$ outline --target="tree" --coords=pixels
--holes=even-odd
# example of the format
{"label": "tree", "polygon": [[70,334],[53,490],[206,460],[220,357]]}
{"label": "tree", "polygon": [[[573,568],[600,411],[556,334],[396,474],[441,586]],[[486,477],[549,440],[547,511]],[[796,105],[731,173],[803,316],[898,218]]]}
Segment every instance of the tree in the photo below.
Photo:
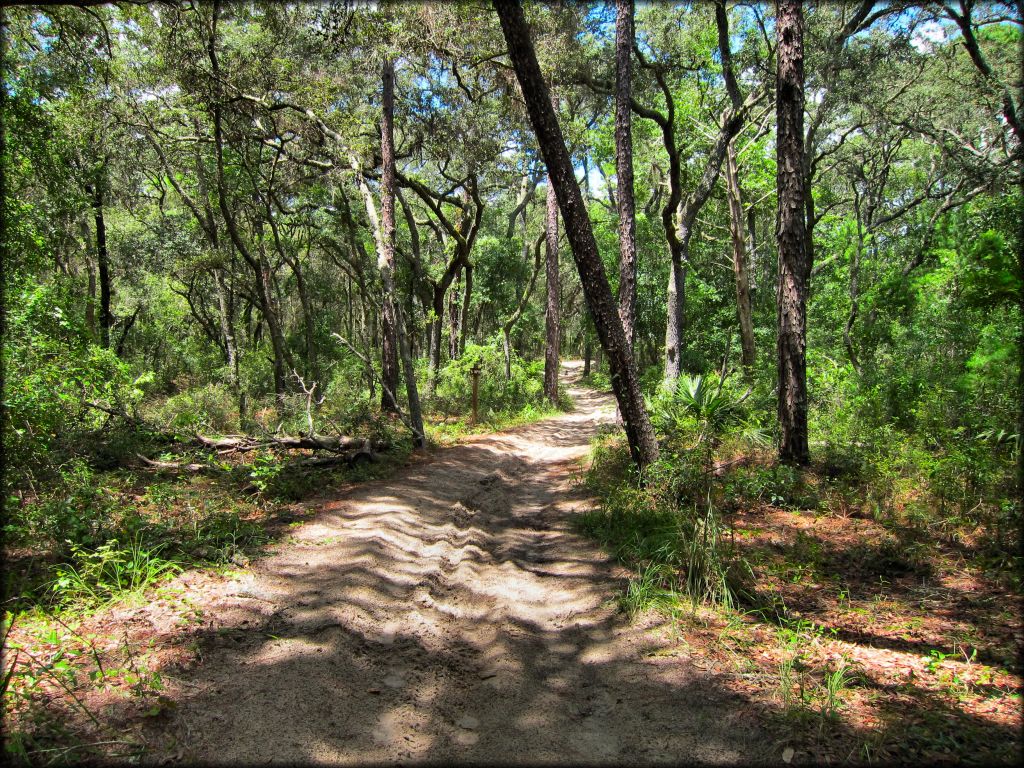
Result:
{"label": "tree", "polygon": [[[558,406],[558,380],[560,365],[560,298],[558,233],[558,204],[553,183],[549,175],[546,202],[545,253],[547,296],[545,319],[545,340],[544,395],[552,406]],[[557,105],[553,101],[552,110]]]}
{"label": "tree", "polygon": [[[398,307],[393,284],[395,237],[395,173],[394,120],[394,63],[387,59],[382,68],[383,89],[381,125],[381,151],[382,159],[381,198],[382,231],[379,249],[379,267],[385,288],[382,303],[381,327],[382,331],[381,364],[382,395],[381,408],[387,412],[397,413],[399,409],[397,398],[399,379],[398,361],[399,353],[398,335],[400,331],[396,312]],[[416,441],[423,441],[423,431],[421,423],[418,429],[414,427]],[[410,402],[410,408],[418,414],[419,404]]]}
{"label": "tree", "polygon": [[622,415],[632,458],[641,468],[657,459],[658,448],[653,429],[643,401],[632,357],[597,247],[593,232],[558,122],[550,101],[550,96],[539,67],[522,8],[516,0],[496,0],[494,5],[499,17],[511,60],[557,199],[590,314],[594,321],[601,344],[608,357],[612,384]]}
{"label": "tree", "polygon": [[806,366],[806,316],[807,288],[811,266],[806,248],[804,209],[805,187],[803,129],[804,87],[803,51],[803,16],[801,0],[780,0],[777,4],[777,82],[776,89],[778,222],[777,226],[778,268],[777,298],[778,326],[778,411],[781,434],[779,454],[781,460],[798,464],[809,463]]}
{"label": "tree", "polygon": [[631,54],[634,43],[633,0],[616,0],[616,34],[615,133],[619,246],[619,312],[630,349],[632,354],[635,334],[637,257],[631,113]]}
{"label": "tree", "polygon": [[[415,447],[425,447],[425,435],[416,381],[415,369],[406,337],[405,324],[401,320],[401,309],[396,294],[393,277],[395,265],[395,156],[393,114],[395,73],[393,61],[387,60],[382,67],[383,91],[382,133],[381,148],[383,165],[381,187],[381,202],[382,216],[379,266],[384,288],[384,316],[390,318],[404,369],[411,425]],[[392,389],[391,401],[397,411],[397,402]]]}

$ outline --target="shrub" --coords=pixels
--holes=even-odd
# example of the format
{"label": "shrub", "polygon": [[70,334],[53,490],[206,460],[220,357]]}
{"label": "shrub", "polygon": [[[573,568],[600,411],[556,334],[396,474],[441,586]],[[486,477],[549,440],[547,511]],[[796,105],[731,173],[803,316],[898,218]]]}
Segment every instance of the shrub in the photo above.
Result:
{"label": "shrub", "polygon": [[503,350],[499,338],[494,338],[484,345],[468,344],[462,356],[444,366],[439,373],[438,384],[431,406],[433,410],[451,414],[469,413],[471,406],[472,378],[470,371],[478,363],[481,370],[478,386],[478,404],[480,419],[489,419],[501,414],[514,414],[528,406],[539,407],[543,400],[543,361],[526,362],[512,351],[511,378],[506,380]]}
{"label": "shrub", "polygon": [[3,448],[9,466],[18,468],[7,479],[9,486],[17,487],[35,476],[49,476],[71,457],[88,452],[93,443],[92,437],[112,422],[110,411],[119,412],[131,411],[140,400],[147,377],[133,377],[129,367],[112,352],[93,343],[81,322],[66,312],[64,307],[73,305],[69,287],[58,283],[11,289],[8,295],[8,328],[4,341],[6,422],[3,426]]}
{"label": "shrub", "polygon": [[169,431],[207,431],[215,433],[230,433],[238,430],[238,403],[228,386],[215,383],[211,383],[192,388],[171,397],[162,403],[148,409],[147,417],[153,420],[155,424]]}

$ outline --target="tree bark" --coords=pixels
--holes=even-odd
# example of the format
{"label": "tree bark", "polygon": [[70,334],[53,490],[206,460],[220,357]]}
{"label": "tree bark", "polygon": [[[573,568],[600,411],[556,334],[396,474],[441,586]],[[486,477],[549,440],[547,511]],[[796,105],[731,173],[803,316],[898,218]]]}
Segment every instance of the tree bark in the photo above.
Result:
{"label": "tree bark", "polygon": [[545,324],[546,338],[544,380],[544,397],[555,407],[558,403],[558,379],[560,356],[560,328],[559,305],[560,293],[558,247],[558,204],[553,183],[549,175],[548,183],[546,217],[546,269],[547,291]]}
{"label": "tree bark", "polygon": [[458,350],[458,355],[461,357],[465,350],[466,342],[469,326],[469,316],[472,297],[473,281],[473,266],[472,262],[468,262],[464,269],[464,282],[461,311],[459,323]]}
{"label": "tree bark", "polygon": [[619,312],[627,342],[632,352],[635,334],[636,292],[636,234],[633,161],[631,123],[631,53],[634,40],[634,0],[616,0],[616,65],[615,124],[616,164],[618,194],[617,199],[619,218],[618,226],[620,259],[619,270]]}
{"label": "tree bark", "polygon": [[433,287],[432,309],[434,318],[430,326],[430,340],[428,356],[428,392],[431,397],[435,392],[440,369],[444,308],[445,286],[439,281]]}
{"label": "tree bark", "polygon": [[462,280],[462,271],[460,270],[455,279],[451,288],[448,300],[449,338],[449,360],[457,360],[459,356],[459,342],[461,317],[460,312],[460,292]]}
{"label": "tree bark", "polygon": [[665,346],[665,362],[664,379],[666,383],[674,383],[681,373],[681,360],[683,352],[685,316],[685,286],[688,261],[679,254],[673,251],[670,257],[670,268],[667,292],[667,308]]}
{"label": "tree bark", "polygon": [[106,233],[102,181],[94,185],[85,185],[86,192],[90,195],[94,218],[95,228],[95,236],[100,296],[99,319],[99,332],[101,345],[105,348],[110,348],[110,330],[112,326],[111,299],[112,294],[109,267],[109,258],[106,240]]}
{"label": "tree bark", "polygon": [[381,199],[381,248],[379,264],[384,290],[384,317],[390,318],[405,376],[410,423],[413,433],[414,446],[422,449],[425,445],[425,435],[413,363],[406,334],[400,306],[397,300],[393,277],[395,262],[395,186],[396,174],[393,123],[395,74],[393,61],[387,60],[382,67],[383,91],[383,105],[381,150],[382,154]]}
{"label": "tree bark", "polygon": [[735,141],[731,141],[727,147],[726,166],[727,194],[730,213],[730,232],[732,244],[733,266],[741,340],[741,362],[745,376],[749,381],[752,377],[755,358],[755,345],[753,329],[749,279],[746,254],[746,241],[741,191],[736,160]]}
{"label": "tree bark", "polygon": [[588,308],[595,324],[602,347],[607,351],[611,369],[611,381],[622,415],[632,458],[641,467],[645,467],[658,458],[658,444],[642,396],[637,375],[618,311],[599,253],[587,212],[555,113],[536,56],[521,5],[513,0],[496,0],[495,4],[511,59],[560,209]]}
{"label": "tree bark", "polygon": [[806,245],[805,210],[806,197],[805,180],[803,108],[804,104],[803,18],[801,0],[779,0],[777,4],[777,87],[776,100],[777,132],[778,256],[779,260],[777,294],[778,340],[778,411],[781,434],[779,451],[780,461],[804,465],[809,462],[806,373],[806,312],[807,288],[811,265]]}
{"label": "tree bark", "polygon": [[[381,184],[382,250],[380,256],[382,277],[386,268],[390,276],[394,268],[394,229],[395,225],[394,198],[395,176],[393,134],[394,92],[394,71],[392,61],[386,61],[383,67],[383,96],[381,125],[382,137],[382,160],[383,166]],[[398,345],[398,323],[394,296],[385,289],[382,305],[381,324],[382,335],[381,360],[382,380],[381,411],[396,414],[400,409],[396,400],[399,384]],[[387,240],[390,220],[390,246]]]}

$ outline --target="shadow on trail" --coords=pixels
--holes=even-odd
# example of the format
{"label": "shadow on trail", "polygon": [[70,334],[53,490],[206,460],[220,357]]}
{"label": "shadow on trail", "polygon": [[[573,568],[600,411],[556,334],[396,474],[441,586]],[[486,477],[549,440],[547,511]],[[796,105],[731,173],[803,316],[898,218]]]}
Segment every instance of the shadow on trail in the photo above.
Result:
{"label": "shadow on trail", "polygon": [[607,396],[582,393],[576,412],[444,450],[388,480],[365,484],[326,506],[272,556],[259,562],[231,596],[208,608],[205,623],[192,634],[201,660],[177,675],[182,689],[175,712],[150,726],[151,758],[211,762],[528,762],[750,762],[764,759],[768,748],[745,701],[681,659],[658,656],[667,641],[626,622],[610,602],[620,587],[607,557],[571,530],[571,513],[586,500],[568,478],[592,436],[614,413]]}

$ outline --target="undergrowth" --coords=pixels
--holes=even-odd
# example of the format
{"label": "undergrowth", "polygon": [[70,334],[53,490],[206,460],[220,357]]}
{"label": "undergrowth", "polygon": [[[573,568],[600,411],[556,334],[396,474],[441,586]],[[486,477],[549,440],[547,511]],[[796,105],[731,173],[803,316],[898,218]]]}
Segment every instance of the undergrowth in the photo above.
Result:
{"label": "undergrowth", "polygon": [[[790,740],[799,738],[823,755],[840,741],[864,760],[885,759],[947,743],[948,753],[964,759],[1004,759],[1013,739],[992,739],[993,725],[981,713],[1019,700],[1012,611],[978,607],[978,615],[947,620],[930,608],[935,594],[945,595],[944,606],[960,598],[956,587],[947,587],[946,577],[980,579],[987,606],[1011,605],[1020,588],[1020,510],[1012,500],[1012,452],[977,441],[926,446],[916,437],[835,418],[826,432],[831,439],[813,445],[814,463],[805,469],[776,463],[763,424],[770,423],[770,393],[747,392],[739,382],[685,376],[675,390],[657,390],[649,401],[662,455],[639,476],[620,431],[608,428],[593,442],[589,467],[582,479],[599,504],[576,517],[578,527],[605,547],[631,573],[618,605],[630,616],[649,610],[664,615],[675,638],[686,625],[688,648],[702,635],[709,643],[702,651],[736,672],[745,692],[759,698]],[[913,660],[919,642],[954,648],[952,652],[932,648],[923,665]],[[892,725],[907,714],[907,693],[915,695],[915,718],[904,726]],[[941,737],[950,717],[957,721],[958,735],[955,744]],[[960,668],[954,672],[940,666],[955,657]],[[863,725],[865,711],[881,726]],[[904,665],[892,682],[892,665]],[[974,661],[981,648],[985,664]]]}

